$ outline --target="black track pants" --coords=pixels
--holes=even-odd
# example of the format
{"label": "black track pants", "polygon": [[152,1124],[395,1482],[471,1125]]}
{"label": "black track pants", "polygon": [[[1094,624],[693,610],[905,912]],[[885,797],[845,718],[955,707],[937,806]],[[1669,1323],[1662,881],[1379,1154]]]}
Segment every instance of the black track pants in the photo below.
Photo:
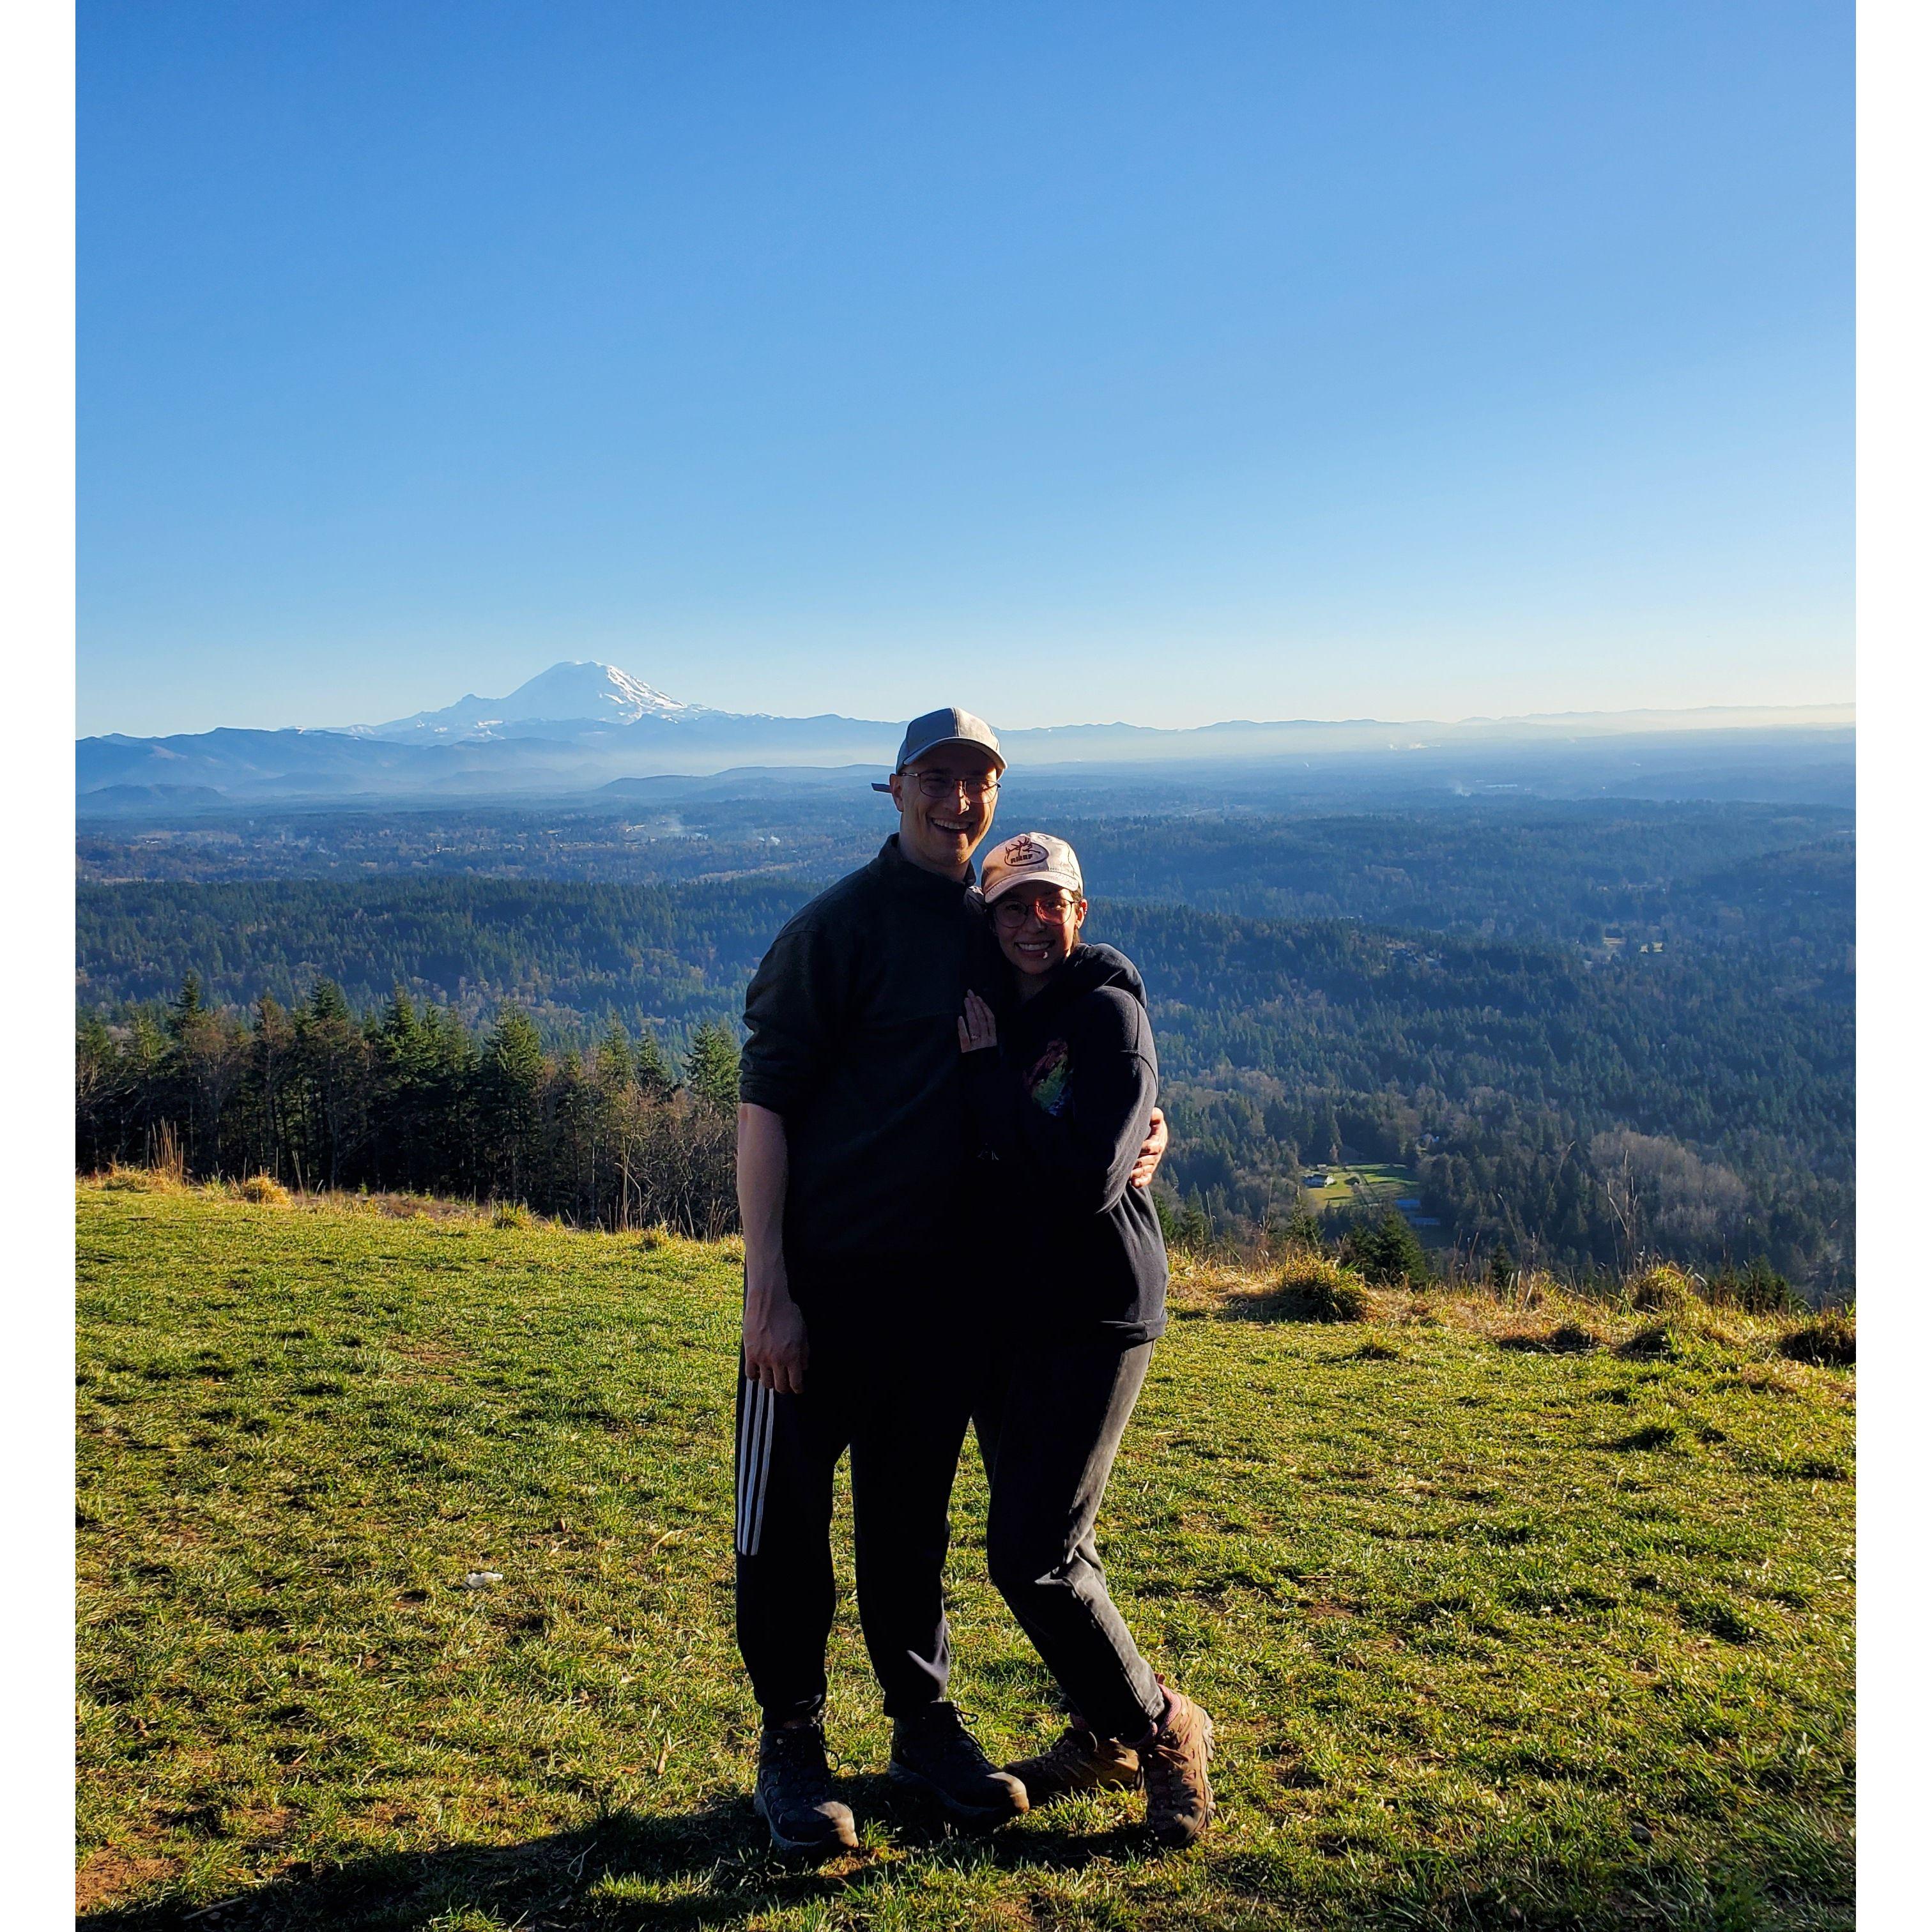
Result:
{"label": "black track pants", "polygon": [[949,1501],[976,1383],[976,1361],[962,1345],[912,1336],[862,1341],[814,1331],[802,1394],[774,1396],[740,1375],[736,1453],[736,1616],[739,1646],[766,1723],[818,1714],[826,1694],[826,1649],[837,1600],[830,1543],[834,1469],[842,1453],[850,1452],[856,1594],[862,1629],[889,1716],[906,1716],[946,1697],[951,1655],[941,1581],[950,1536]]}
{"label": "black track pants", "polygon": [[1154,1344],[1078,1343],[1020,1347],[992,1366],[973,1418],[991,1489],[986,1546],[989,1574],[1075,1710],[1100,1735],[1129,1741],[1144,1736],[1166,1710],[1166,1695],[1109,1598],[1094,1532],[1096,1518],[1119,1444],[1147,1372]]}

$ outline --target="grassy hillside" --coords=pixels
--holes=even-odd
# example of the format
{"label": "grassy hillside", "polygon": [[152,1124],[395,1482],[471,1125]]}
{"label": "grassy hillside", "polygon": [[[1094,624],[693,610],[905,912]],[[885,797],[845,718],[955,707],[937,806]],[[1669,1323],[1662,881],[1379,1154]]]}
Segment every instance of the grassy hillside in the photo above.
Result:
{"label": "grassy hillside", "polygon": [[[884,1782],[886,1738],[849,1612],[836,1635],[831,1727],[864,1826],[861,1852],[820,1870],[774,1860],[746,1799],[754,1722],[730,1638],[728,1465],[736,1277],[730,1249],[492,1225],[473,1211],[248,1204],[216,1192],[80,1188],[81,1922],[88,1927],[680,1927],[1830,1926],[1851,1922],[1851,1376],[1783,1359],[1774,1325],[1702,1310],[1672,1316],[1386,1300],[1369,1324],[1296,1322],[1236,1276],[1188,1274],[1102,1519],[1120,1602],[1158,1665],[1216,1715],[1222,1821],[1192,1853],[1156,1858],[1131,1828],[1138,1802],[1089,1801],[1034,1814],[987,1842],[953,1838]],[[996,1753],[1047,1736],[1048,1682],[980,1573],[983,1487],[969,1468],[956,1509],[956,1693]]]}

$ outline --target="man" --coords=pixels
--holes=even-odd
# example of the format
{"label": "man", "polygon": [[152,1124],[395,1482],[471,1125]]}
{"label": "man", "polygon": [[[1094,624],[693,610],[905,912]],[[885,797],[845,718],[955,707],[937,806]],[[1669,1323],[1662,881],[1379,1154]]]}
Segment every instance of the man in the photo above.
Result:
{"label": "man", "polygon": [[[851,1455],[856,1580],[862,1629],[894,1728],[890,1774],[926,1791],[960,1822],[990,1826],[1026,1808],[1024,1786],[992,1766],[945,1696],[951,1658],[941,1587],[951,1490],[984,1348],[983,1291],[969,1240],[970,1138],[956,1026],[968,988],[988,993],[993,959],[970,860],[991,825],[1004,761],[991,728],[973,714],[949,707],[912,721],[887,784],[900,824],[874,860],[812,901],[779,933],[747,991],[738,1134],[738,1184],[747,1262],[743,1354],[738,1400],[736,1500],[738,1641],[764,1717],[754,1801],[781,1849],[823,1850],[856,1844],[852,1813],[832,1795],[822,1730],[826,1648],[836,1600],[829,1539],[833,1470],[842,1453]],[[1135,1178],[1145,1186],[1167,1139],[1158,1115]]]}

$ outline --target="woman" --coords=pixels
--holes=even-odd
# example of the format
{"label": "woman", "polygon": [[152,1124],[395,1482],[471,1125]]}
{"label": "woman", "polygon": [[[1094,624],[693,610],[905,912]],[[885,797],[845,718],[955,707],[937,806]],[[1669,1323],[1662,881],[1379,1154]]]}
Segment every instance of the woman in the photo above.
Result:
{"label": "woman", "polygon": [[1157,1069],[1139,974],[1120,952],[1079,939],[1087,908],[1077,857],[1066,842],[1034,832],[1004,842],[984,862],[981,887],[1013,995],[1002,1021],[978,994],[968,992],[958,1036],[982,1147],[992,1158],[984,1220],[996,1232],[1004,1306],[1000,1358],[974,1418],[991,1489],[987,1546],[990,1575],[1060,1686],[1075,1714],[1058,1741],[1043,1754],[1009,1766],[1035,1804],[1066,1791],[1146,1785],[1148,1826],[1163,1844],[1186,1845],[1204,1830],[1214,1809],[1207,1772],[1213,1726],[1199,1706],[1160,1684],[1107,1595],[1093,1529],[1107,1478],[1164,1321],[1167,1259],[1151,1199],[1127,1182],[1155,1101]]}

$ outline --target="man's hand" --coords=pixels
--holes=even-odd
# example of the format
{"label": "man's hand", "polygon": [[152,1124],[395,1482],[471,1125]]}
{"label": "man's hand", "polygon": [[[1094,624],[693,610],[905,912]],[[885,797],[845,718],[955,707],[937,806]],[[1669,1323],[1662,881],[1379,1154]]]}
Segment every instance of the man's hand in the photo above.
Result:
{"label": "man's hand", "polygon": [[962,1054],[993,1048],[997,1043],[997,1028],[994,1013],[988,1003],[970,989],[965,994],[964,1013],[958,1022],[960,1050]]}
{"label": "man's hand", "polygon": [[743,1334],[746,1373],[752,1382],[778,1394],[802,1392],[808,1355],[804,1319],[790,1294],[782,1239],[783,1210],[788,1182],[788,1153],[784,1121],[779,1115],[751,1103],[741,1103],[739,1112],[737,1179],[746,1249],[746,1286]]}
{"label": "man's hand", "polygon": [[1140,1150],[1130,1175],[1130,1185],[1143,1190],[1149,1186],[1169,1143],[1169,1133],[1162,1112],[1156,1107],[1151,1111],[1150,1131]]}
{"label": "man's hand", "polygon": [[743,1329],[745,1360],[748,1378],[776,1394],[801,1394],[808,1361],[808,1351],[804,1318],[785,1287],[767,1283],[755,1289],[748,1280]]}

